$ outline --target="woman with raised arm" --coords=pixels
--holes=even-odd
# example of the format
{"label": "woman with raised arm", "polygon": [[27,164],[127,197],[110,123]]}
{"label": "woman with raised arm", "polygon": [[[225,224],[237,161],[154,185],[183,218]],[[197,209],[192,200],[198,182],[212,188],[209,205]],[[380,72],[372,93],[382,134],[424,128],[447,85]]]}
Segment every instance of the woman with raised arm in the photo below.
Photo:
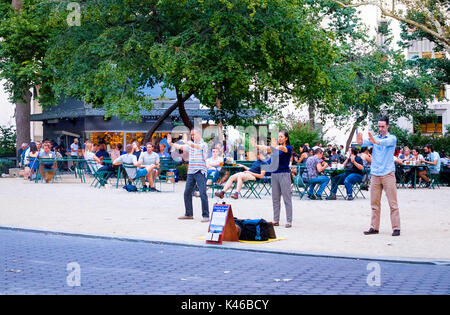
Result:
{"label": "woman with raised arm", "polygon": [[255,140],[252,138],[252,145],[258,149],[262,150],[266,150],[271,153],[270,163],[266,171],[271,172],[272,193],[272,197],[274,217],[274,225],[277,226],[279,225],[281,202],[281,195],[283,198],[286,210],[286,223],[285,227],[288,228],[292,227],[292,203],[291,180],[290,169],[289,164],[292,156],[293,150],[292,146],[290,144],[288,132],[283,130],[278,133],[278,144],[276,139],[272,139],[272,146],[257,145]]}

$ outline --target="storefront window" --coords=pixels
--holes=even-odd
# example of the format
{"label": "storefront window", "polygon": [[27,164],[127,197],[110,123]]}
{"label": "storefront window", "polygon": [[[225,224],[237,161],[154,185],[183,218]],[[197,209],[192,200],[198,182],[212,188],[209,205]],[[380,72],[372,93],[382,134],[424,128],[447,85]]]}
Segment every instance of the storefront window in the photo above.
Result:
{"label": "storefront window", "polygon": [[113,145],[122,144],[123,144],[123,140],[124,134],[123,132],[91,132],[93,133],[88,133],[87,136],[90,141],[95,144],[103,143],[107,145],[108,147],[108,151]]}

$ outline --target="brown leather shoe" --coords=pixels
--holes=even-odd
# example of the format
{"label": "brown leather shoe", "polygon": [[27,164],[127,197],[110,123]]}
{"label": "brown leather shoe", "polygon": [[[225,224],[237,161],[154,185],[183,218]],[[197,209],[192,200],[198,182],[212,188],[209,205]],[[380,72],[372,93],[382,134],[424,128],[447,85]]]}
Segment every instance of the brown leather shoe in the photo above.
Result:
{"label": "brown leather shoe", "polygon": [[291,228],[292,227],[292,223],[286,223],[285,227],[287,228]]}
{"label": "brown leather shoe", "polygon": [[182,216],[177,219],[182,220],[191,220],[195,218],[192,216]]}
{"label": "brown leather shoe", "polygon": [[222,191],[218,192],[216,192],[215,195],[216,196],[222,199],[224,198],[224,192]]}
{"label": "brown leather shoe", "polygon": [[273,222],[273,226],[279,226],[279,222]]}

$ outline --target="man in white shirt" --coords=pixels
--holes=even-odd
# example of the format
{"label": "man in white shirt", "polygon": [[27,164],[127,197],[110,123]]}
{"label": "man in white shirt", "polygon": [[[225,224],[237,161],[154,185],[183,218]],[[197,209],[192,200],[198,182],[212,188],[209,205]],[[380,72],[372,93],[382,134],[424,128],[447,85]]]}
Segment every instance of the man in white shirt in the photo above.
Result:
{"label": "man in white shirt", "polygon": [[[141,153],[138,161],[139,165],[147,167],[148,173],[146,176],[150,186],[149,191],[154,191],[152,192],[158,191],[154,186],[155,179],[160,175],[158,170],[160,166],[160,158],[158,154],[153,151],[154,149],[153,145],[150,141],[146,145],[147,151]],[[148,188],[144,183],[144,191]]]}
{"label": "man in white shirt", "polygon": [[136,156],[133,153],[134,149],[132,145],[128,144],[126,147],[127,154],[122,155],[113,162],[113,166],[119,165],[124,163],[131,166],[125,169],[129,179],[130,183],[134,180],[143,177],[147,176],[148,172],[151,170],[151,166],[141,166],[138,161]]}

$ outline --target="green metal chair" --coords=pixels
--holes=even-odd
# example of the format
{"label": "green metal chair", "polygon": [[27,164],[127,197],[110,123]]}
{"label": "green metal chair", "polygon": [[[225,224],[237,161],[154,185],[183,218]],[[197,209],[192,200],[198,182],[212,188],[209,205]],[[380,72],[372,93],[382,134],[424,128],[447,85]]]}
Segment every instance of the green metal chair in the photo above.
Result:
{"label": "green metal chair", "polygon": [[[215,191],[220,191],[222,190],[224,186],[213,182],[211,183],[213,184],[207,184],[207,188],[211,189],[211,198],[214,198],[214,195]],[[212,181],[214,176],[210,175],[208,176],[207,177],[207,181],[211,180]]]}
{"label": "green metal chair", "polygon": [[[155,183],[159,183],[160,187],[160,191],[162,191],[162,185],[163,183],[172,184],[172,192],[175,191],[175,171],[177,163],[171,158],[170,157],[168,158],[160,158],[160,164],[159,175],[157,179],[156,178]],[[173,174],[169,174],[169,172],[173,172]]]}
{"label": "green metal chair", "polygon": [[145,182],[145,177],[134,178],[130,178],[129,173],[130,175],[130,171],[134,169],[137,173],[137,168],[135,165],[131,164],[123,163],[122,166],[126,173],[129,181],[134,182],[135,187],[136,185],[137,190],[142,192],[145,190],[143,190]]}
{"label": "green metal chair", "polygon": [[[43,165],[44,166],[43,170],[44,174],[46,172],[52,172],[55,174],[53,174],[51,182],[53,183],[55,180],[56,174],[58,173],[57,162],[55,158],[39,158],[39,165]],[[42,178],[42,176],[40,172],[40,168],[39,168],[36,173],[36,177],[35,182],[38,183]],[[52,168],[47,167],[47,165],[51,165],[50,164],[57,167],[50,167]]]}
{"label": "green metal chair", "polygon": [[[102,171],[98,170],[98,164],[93,160],[85,160],[85,162],[87,166],[90,170],[91,174],[93,177],[93,181],[92,181],[90,186],[92,187],[98,188],[102,187],[106,184],[107,184],[109,177],[109,172],[107,171]],[[84,177],[84,170],[83,168],[83,173],[78,173],[79,177],[80,175]],[[77,164],[77,171],[78,169],[80,164],[82,164],[83,163],[79,162]]]}

